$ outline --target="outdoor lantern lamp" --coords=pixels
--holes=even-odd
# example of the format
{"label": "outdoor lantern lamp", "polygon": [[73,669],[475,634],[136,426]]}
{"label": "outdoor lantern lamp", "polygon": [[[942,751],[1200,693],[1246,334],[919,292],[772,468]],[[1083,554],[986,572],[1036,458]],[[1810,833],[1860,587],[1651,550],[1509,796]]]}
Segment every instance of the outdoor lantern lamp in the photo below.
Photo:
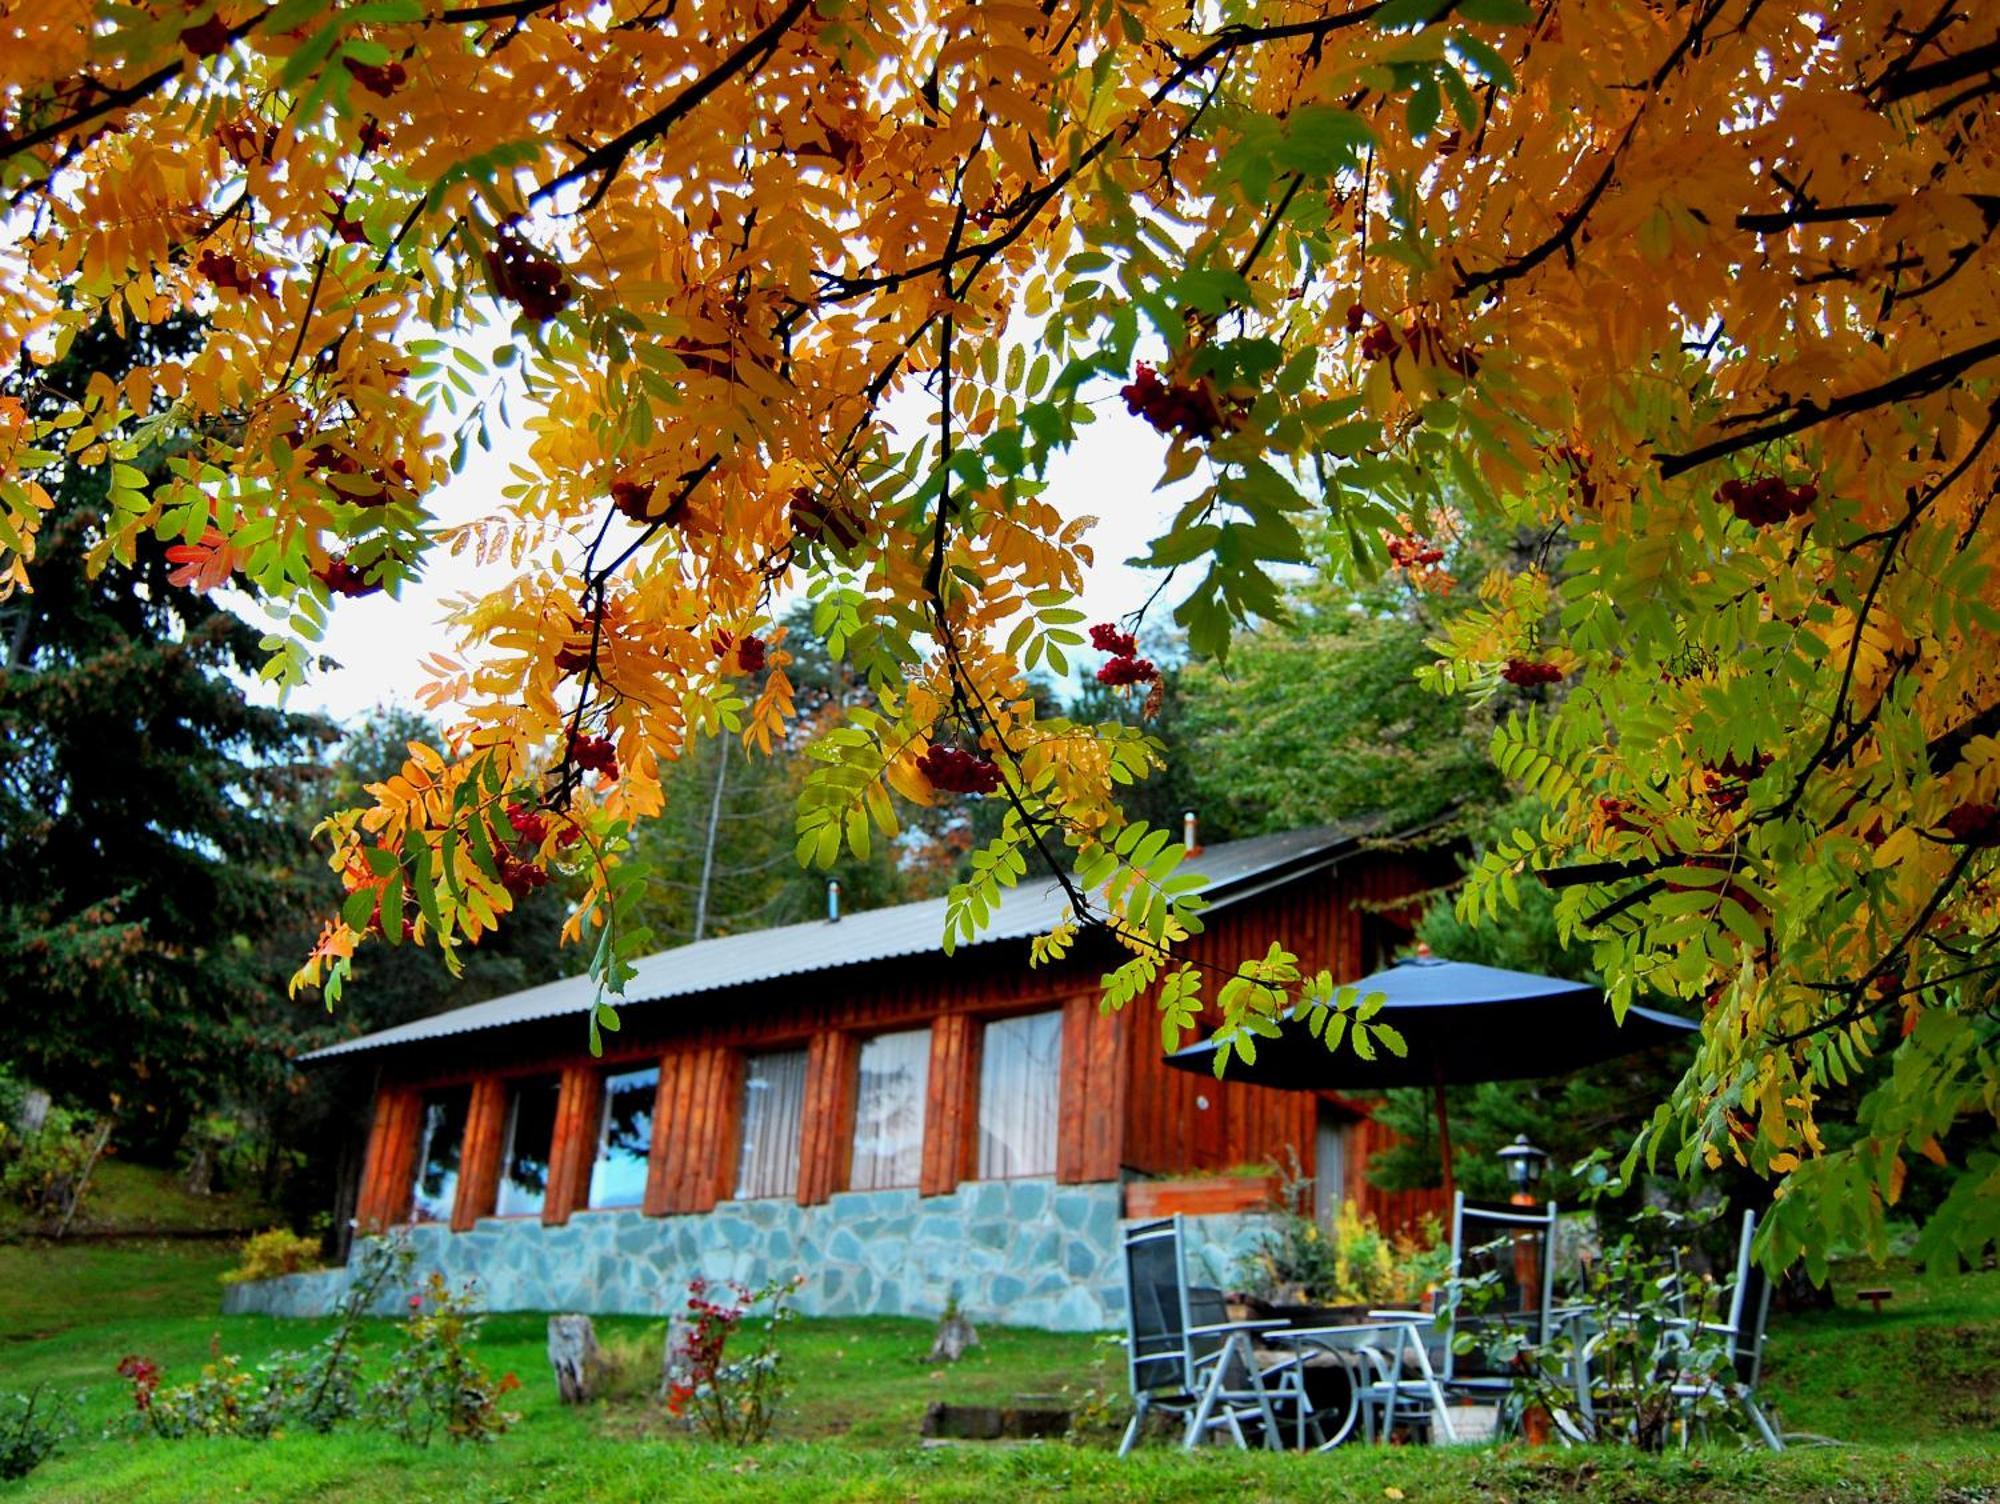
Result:
{"label": "outdoor lantern lamp", "polygon": [[1531,1144],[1525,1134],[1517,1136],[1512,1144],[1498,1151],[1498,1155],[1505,1163],[1514,1192],[1514,1200],[1521,1202],[1532,1202],[1533,1187],[1540,1181],[1550,1157],[1548,1153]]}

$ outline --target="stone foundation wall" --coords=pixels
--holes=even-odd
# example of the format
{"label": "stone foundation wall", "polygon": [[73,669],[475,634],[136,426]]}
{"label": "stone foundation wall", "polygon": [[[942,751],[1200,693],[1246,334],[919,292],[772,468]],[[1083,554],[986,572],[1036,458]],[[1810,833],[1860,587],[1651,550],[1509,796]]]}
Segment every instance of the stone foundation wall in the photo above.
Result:
{"label": "stone foundation wall", "polygon": [[[1073,1332],[1123,1328],[1124,1296],[1119,1237],[1122,1188],[1118,1183],[1066,1185],[1033,1179],[966,1183],[949,1196],[921,1197],[914,1189],[843,1193],[816,1207],[777,1199],[722,1203],[712,1213],[654,1218],[632,1211],[584,1212],[557,1228],[527,1219],[485,1219],[461,1235],[433,1223],[411,1229],[419,1279],[435,1268],[453,1282],[476,1281],[486,1309],[662,1314],[680,1307],[692,1275],[756,1285],[796,1273],[806,1276],[794,1307],[809,1317],[872,1314],[936,1316],[953,1295],[972,1320]],[[224,1312],[319,1317],[333,1311],[347,1287],[347,1270],[337,1269],[225,1287]],[[1227,1288],[1262,1235],[1262,1217],[1238,1215],[1188,1218],[1190,1279]],[[402,1292],[387,1293],[384,1312],[399,1306]]]}

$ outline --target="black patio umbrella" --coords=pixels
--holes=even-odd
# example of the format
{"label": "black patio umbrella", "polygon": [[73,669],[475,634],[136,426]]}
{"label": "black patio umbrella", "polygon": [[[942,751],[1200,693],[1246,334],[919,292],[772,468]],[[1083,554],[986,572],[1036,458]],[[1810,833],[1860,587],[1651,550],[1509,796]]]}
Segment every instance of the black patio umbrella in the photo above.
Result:
{"label": "black patio umbrella", "polygon": [[[1402,962],[1353,983],[1363,998],[1381,992],[1387,1000],[1373,1021],[1393,1026],[1403,1038],[1408,1052],[1399,1058],[1378,1045],[1374,1060],[1365,1060],[1345,1041],[1333,1052],[1311,1035],[1303,1019],[1286,1016],[1280,1039],[1258,1039],[1254,1064],[1232,1057],[1225,1078],[1289,1090],[1373,1091],[1424,1085],[1435,1090],[1448,1195],[1452,1187],[1449,1128],[1444,1099],[1445,1086],[1560,1075],[1597,1062],[1686,1039],[1697,1023],[1640,1006],[1629,1007],[1621,1025],[1604,1002],[1600,990],[1587,984],[1424,955]],[[1166,1062],[1176,1069],[1212,1075],[1216,1046],[1204,1041],[1169,1054]]]}

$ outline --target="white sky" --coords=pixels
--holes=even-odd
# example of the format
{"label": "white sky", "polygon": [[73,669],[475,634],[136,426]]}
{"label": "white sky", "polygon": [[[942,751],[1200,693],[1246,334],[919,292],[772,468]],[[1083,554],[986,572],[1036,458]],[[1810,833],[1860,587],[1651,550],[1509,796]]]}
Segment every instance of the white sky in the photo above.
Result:
{"label": "white sky", "polygon": [[[1155,494],[1165,442],[1127,411],[1110,388],[1091,392],[1098,421],[1083,432],[1076,446],[1052,465],[1048,496],[1068,517],[1087,513],[1100,519],[1088,538],[1096,554],[1080,605],[1092,622],[1111,619],[1138,608],[1158,583],[1159,574],[1125,565],[1163,527],[1175,504],[1168,493]],[[415,705],[417,691],[426,681],[422,658],[454,647],[442,624],[446,599],[491,586],[509,567],[503,562],[482,572],[467,555],[452,558],[439,549],[426,561],[424,577],[394,599],[384,595],[337,601],[316,655],[339,666],[319,668],[289,699],[292,706],[351,722],[379,704]],[[433,513],[446,526],[498,511],[510,463],[525,458],[526,437],[517,430],[495,430],[493,451],[475,452],[466,469],[432,498]],[[1148,615],[1148,625],[1170,626],[1172,608],[1195,578],[1184,571]],[[256,619],[255,607],[238,601],[237,608]],[[524,407],[516,399],[509,407],[518,417]]]}

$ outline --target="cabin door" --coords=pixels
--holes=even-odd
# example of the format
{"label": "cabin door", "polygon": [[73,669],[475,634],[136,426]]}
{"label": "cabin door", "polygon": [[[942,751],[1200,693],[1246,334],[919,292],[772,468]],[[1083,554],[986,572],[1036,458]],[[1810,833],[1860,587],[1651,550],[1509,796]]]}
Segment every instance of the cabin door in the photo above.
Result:
{"label": "cabin door", "polygon": [[1355,1127],[1352,1114],[1321,1099],[1317,1111],[1315,1150],[1314,1202],[1315,1218],[1324,1229],[1331,1227],[1346,1194],[1348,1161]]}

